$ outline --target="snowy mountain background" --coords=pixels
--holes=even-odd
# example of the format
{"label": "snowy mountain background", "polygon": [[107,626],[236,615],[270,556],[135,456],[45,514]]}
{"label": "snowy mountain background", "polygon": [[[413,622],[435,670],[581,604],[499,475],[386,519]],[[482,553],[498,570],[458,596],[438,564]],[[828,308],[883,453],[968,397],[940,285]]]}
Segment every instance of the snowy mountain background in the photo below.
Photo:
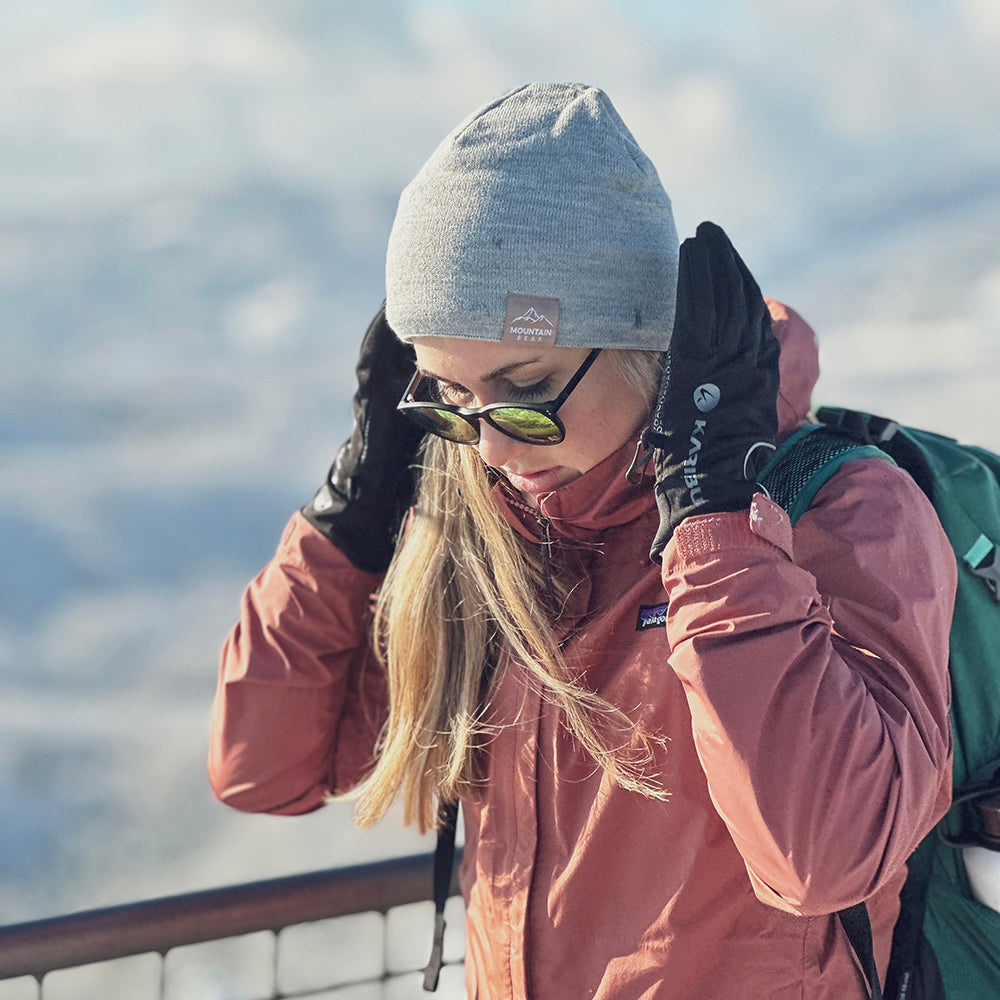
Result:
{"label": "snowy mountain background", "polygon": [[707,217],[725,226],[766,292],[796,307],[820,333],[824,370],[818,400],[850,403],[1000,449],[1000,9],[993,0],[798,0],[609,1],[343,0],[5,0],[0,57],[0,920],[6,922],[430,848],[396,822],[359,833],[343,805],[298,819],[242,816],[215,803],[204,779],[205,740],[219,645],[236,615],[242,587],[271,554],[288,515],[308,499],[347,429],[358,339],[382,297],[383,251],[399,191],[447,131],[481,102],[530,79],[578,79],[605,87],[660,171],[683,235]]}

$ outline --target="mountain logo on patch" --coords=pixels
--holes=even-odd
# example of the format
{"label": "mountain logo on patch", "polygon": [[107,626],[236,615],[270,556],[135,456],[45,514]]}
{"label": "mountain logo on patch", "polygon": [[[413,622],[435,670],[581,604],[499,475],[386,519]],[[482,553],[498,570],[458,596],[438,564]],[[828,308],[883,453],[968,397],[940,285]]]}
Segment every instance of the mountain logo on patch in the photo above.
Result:
{"label": "mountain logo on patch", "polygon": [[549,321],[545,315],[537,313],[533,307],[528,309],[526,313],[514,319],[512,323],[527,323],[539,327],[553,328],[553,324]]}

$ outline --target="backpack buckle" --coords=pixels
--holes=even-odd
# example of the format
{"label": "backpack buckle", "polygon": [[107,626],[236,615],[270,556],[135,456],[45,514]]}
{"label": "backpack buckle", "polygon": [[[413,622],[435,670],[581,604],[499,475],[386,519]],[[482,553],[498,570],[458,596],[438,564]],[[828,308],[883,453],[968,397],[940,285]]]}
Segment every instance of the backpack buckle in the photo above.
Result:
{"label": "backpack buckle", "polygon": [[984,581],[991,592],[994,599],[1000,604],[1000,567],[997,560],[997,546],[986,536],[981,534],[977,540],[964,556],[963,560],[973,573]]}

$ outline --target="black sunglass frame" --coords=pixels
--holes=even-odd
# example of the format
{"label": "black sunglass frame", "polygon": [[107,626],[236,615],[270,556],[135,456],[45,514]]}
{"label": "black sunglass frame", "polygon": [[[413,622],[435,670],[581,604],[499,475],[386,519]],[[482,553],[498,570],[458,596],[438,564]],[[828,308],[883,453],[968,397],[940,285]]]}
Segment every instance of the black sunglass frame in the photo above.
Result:
{"label": "black sunglass frame", "polygon": [[[455,443],[474,445],[480,441],[479,421],[484,420],[502,434],[520,442],[541,446],[560,444],[565,438],[565,428],[557,412],[601,353],[602,348],[593,348],[560,393],[551,401],[539,403],[527,403],[499,402],[478,408],[467,408],[442,402],[412,400],[413,393],[423,376],[418,369],[408,384],[396,409],[427,431]],[[559,433],[558,439],[544,441],[517,435],[494,421],[490,413],[500,409],[529,411],[543,414],[553,423]],[[475,430],[475,438],[470,440],[459,439],[448,435],[440,428],[431,426],[432,421],[419,415],[424,410],[443,411],[461,418]]]}

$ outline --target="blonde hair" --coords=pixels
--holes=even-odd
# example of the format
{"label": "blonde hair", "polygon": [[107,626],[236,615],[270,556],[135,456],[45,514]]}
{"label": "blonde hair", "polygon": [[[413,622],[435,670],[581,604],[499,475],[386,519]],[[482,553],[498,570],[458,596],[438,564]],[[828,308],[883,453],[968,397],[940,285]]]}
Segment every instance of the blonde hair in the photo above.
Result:
{"label": "blonde hair", "polygon": [[[435,825],[438,801],[451,801],[471,792],[483,779],[483,750],[490,735],[483,717],[504,656],[510,654],[561,710],[568,728],[597,763],[620,785],[651,797],[664,797],[661,788],[643,772],[650,759],[649,740],[621,710],[575,681],[553,630],[571,594],[572,582],[560,578],[558,568],[545,565],[537,547],[525,542],[504,520],[493,494],[494,482],[475,449],[428,435],[414,510],[379,593],[374,623],[375,644],[388,676],[389,712],[373,773],[360,789],[356,818],[363,827],[378,821],[401,792],[405,823],[416,821],[422,830]],[[644,351],[609,351],[622,380],[651,404],[660,378],[661,354]]]}

